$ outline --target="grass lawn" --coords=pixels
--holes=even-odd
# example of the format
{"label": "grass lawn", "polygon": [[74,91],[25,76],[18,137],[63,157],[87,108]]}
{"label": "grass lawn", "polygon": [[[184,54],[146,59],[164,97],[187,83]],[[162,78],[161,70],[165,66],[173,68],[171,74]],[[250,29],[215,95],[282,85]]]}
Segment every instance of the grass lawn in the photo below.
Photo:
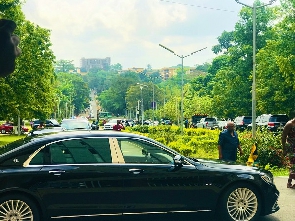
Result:
{"label": "grass lawn", "polygon": [[25,137],[27,135],[12,135],[8,134],[4,135],[0,134],[0,147],[1,147],[16,140],[20,139]]}

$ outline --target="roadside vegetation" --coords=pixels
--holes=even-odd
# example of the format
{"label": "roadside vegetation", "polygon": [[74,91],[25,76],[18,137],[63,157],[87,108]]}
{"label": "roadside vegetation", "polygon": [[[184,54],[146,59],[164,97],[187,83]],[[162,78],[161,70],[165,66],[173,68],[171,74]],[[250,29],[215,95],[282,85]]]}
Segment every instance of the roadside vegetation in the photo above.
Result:
{"label": "roadside vegetation", "polygon": [[[189,157],[211,159],[218,159],[218,153],[217,144],[220,131],[218,130],[211,130],[199,128],[197,129],[193,128],[185,129],[183,136],[181,135],[180,128],[176,126],[143,126],[138,126],[125,128],[127,131],[144,135],[156,140],[179,152],[184,155]],[[238,153],[237,163],[246,165],[253,145],[255,142],[258,153],[258,158],[255,164],[260,167],[270,171],[277,175],[287,175],[289,170],[289,161],[284,157],[280,143],[281,135],[280,133],[272,133],[266,130],[258,130],[255,139],[252,138],[251,131],[238,132],[240,141],[244,153],[241,157]]]}

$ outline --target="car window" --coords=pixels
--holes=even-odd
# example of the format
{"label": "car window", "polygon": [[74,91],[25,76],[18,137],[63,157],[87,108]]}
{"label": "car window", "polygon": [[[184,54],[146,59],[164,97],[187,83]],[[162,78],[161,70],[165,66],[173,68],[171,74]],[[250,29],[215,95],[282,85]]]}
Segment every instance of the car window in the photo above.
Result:
{"label": "car window", "polygon": [[108,138],[87,138],[83,139],[74,139],[57,142],[48,145],[37,153],[31,160],[30,165],[47,164],[52,164],[50,165],[59,164],[78,164],[101,163],[112,163],[112,159],[111,154],[109,140]]}
{"label": "car window", "polygon": [[122,139],[118,139],[118,141],[125,163],[132,163],[153,164],[172,164],[173,162],[174,155],[166,150],[165,150],[154,144],[138,140],[134,140],[125,138],[120,138]]}
{"label": "car window", "polygon": [[269,121],[272,122],[287,122],[288,121],[288,117],[284,115],[280,116],[275,116],[275,115],[271,117],[270,117]]}

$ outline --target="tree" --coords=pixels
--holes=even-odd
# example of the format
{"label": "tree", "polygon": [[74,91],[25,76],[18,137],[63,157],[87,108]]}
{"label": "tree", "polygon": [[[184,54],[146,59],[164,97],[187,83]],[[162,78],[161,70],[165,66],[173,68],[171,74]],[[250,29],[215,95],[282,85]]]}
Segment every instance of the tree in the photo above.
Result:
{"label": "tree", "polygon": [[56,73],[63,72],[67,72],[75,70],[74,63],[73,65],[73,60],[58,60],[54,65],[54,69]]}
{"label": "tree", "polygon": [[37,26],[30,22],[25,20],[24,15],[21,11],[21,5],[18,4],[19,1],[7,1],[3,2],[13,2],[12,6],[5,11],[6,18],[16,21],[18,26],[15,32],[17,35],[21,36],[21,43],[22,55],[17,60],[16,69],[14,73],[8,77],[0,80],[0,94],[2,103],[5,103],[5,108],[0,108],[0,117],[6,119],[15,119],[19,116],[26,119],[35,118],[46,118],[50,116],[54,109],[55,91],[54,86],[55,77],[53,71],[53,62],[55,58],[51,49],[50,35],[50,31]]}

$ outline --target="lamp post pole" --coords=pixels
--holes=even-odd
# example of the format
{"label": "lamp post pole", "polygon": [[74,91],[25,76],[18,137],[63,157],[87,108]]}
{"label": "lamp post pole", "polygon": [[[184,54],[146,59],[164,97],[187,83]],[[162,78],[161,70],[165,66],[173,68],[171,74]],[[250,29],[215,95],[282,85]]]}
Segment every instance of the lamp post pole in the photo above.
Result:
{"label": "lamp post pole", "polygon": [[183,88],[184,84],[183,80],[184,70],[183,59],[194,54],[207,48],[207,47],[200,49],[189,54],[185,56],[176,54],[174,51],[161,44],[159,44],[159,46],[167,50],[180,58],[181,58],[181,67],[182,72],[181,77],[181,121],[180,123],[181,135],[183,135],[183,121],[184,115],[183,117],[184,111],[184,102],[183,104],[184,96],[184,92],[183,94],[184,89]]}
{"label": "lamp post pole", "polygon": [[142,91],[144,86],[146,86],[146,87],[148,86],[143,84],[137,83],[140,87],[141,93],[141,113],[142,117],[141,121],[141,125],[143,125],[144,116],[144,112],[143,99],[143,92]]}
{"label": "lamp post pole", "polygon": [[235,0],[237,3],[243,5],[252,9],[252,13],[253,29],[253,62],[252,81],[252,137],[255,138],[256,136],[256,9],[259,8],[265,7],[265,6],[273,4],[276,0],[270,0],[269,3],[263,5],[257,6],[255,1],[253,2],[253,6],[248,5],[239,1],[240,0]]}

